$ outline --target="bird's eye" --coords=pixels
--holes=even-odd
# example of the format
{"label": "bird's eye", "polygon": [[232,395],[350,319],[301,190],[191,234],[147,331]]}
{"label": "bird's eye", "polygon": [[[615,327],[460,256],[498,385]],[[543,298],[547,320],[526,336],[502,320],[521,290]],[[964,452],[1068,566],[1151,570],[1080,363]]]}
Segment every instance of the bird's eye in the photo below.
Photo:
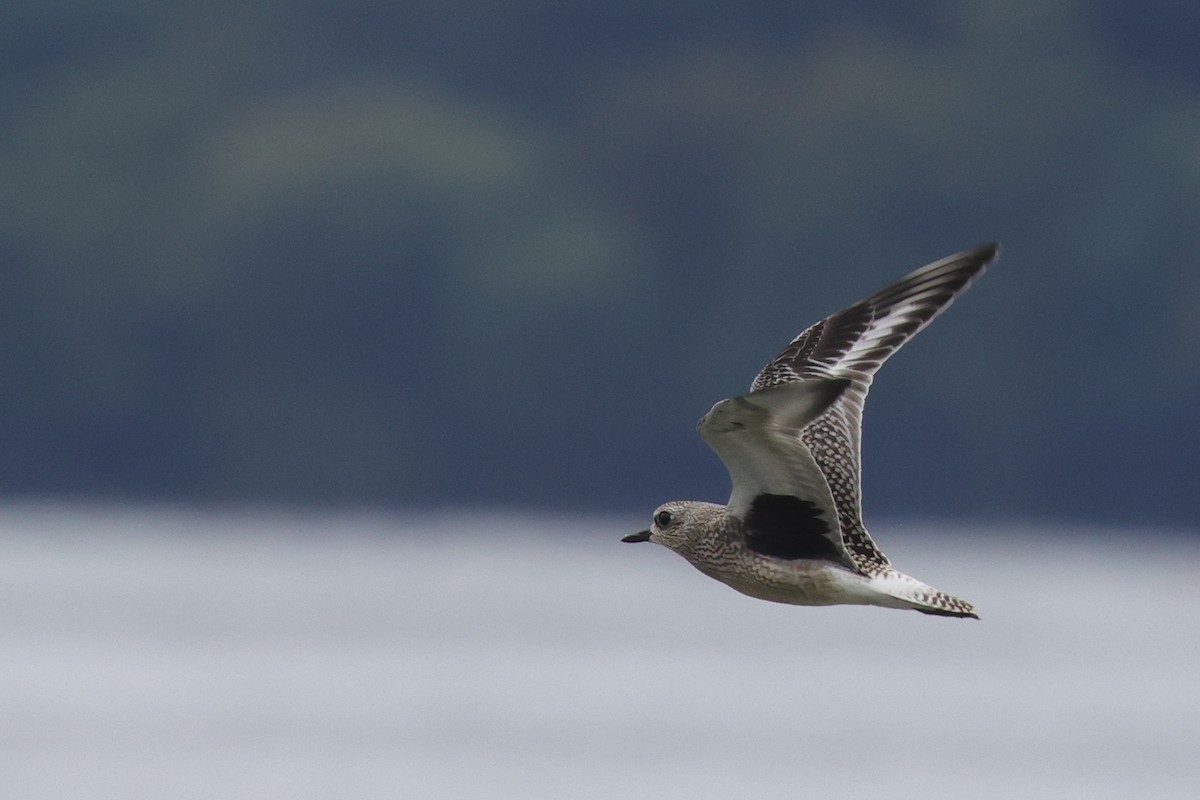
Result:
{"label": "bird's eye", "polygon": [[668,527],[672,520],[672,516],[670,512],[666,511],[660,511],[655,517],[655,523],[660,529],[664,529]]}

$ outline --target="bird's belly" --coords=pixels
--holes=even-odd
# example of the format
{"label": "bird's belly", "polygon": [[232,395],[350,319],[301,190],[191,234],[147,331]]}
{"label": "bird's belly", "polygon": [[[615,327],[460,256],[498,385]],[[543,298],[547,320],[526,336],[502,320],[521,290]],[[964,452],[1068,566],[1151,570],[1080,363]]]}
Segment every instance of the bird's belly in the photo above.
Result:
{"label": "bird's belly", "polygon": [[868,579],[841,566],[825,560],[798,559],[793,560],[757,557],[744,560],[737,564],[707,565],[695,565],[700,571],[742,593],[755,598],[780,603],[799,605],[815,605],[854,604],[868,602],[862,592]]}

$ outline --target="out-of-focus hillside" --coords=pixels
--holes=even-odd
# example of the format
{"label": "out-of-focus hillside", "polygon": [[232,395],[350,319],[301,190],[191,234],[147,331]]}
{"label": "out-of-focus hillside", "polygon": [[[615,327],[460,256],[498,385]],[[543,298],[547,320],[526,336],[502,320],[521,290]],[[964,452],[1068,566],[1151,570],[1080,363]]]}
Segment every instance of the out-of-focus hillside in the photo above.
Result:
{"label": "out-of-focus hillside", "polygon": [[1194,69],[1200,11],[1170,3],[1129,11],[1120,3],[749,3],[697,10],[692,3],[228,2],[187,4],[17,2],[0,12],[0,410],[0,493],[176,499],[635,508],[677,495],[723,497],[726,476],[691,427],[713,401],[744,388],[759,366],[802,327],[926,261],[993,238],[1005,245],[1000,265],[880,375],[869,406],[865,448],[869,511],[1194,522],[1194,483],[1200,471],[1200,73]]}

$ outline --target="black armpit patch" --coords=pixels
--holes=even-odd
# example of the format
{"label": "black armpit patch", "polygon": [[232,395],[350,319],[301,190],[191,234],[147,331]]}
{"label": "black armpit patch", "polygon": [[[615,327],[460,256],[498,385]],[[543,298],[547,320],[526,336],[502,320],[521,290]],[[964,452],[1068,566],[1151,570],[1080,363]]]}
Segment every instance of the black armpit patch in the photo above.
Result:
{"label": "black armpit patch", "polygon": [[789,495],[761,494],[754,499],[745,521],[747,526],[746,541],[748,547],[756,553],[788,560],[803,559],[820,559],[838,562],[843,561],[843,556],[828,535],[832,529],[815,503]]}

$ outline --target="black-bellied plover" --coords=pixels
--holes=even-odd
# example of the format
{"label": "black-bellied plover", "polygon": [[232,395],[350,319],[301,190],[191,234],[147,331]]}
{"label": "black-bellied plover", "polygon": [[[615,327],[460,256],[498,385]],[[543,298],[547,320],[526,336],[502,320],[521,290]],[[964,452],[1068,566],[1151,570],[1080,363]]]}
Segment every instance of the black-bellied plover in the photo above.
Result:
{"label": "black-bellied plover", "polygon": [[979,618],[973,605],[895,570],[870,537],[861,521],[860,480],[860,434],[863,405],[874,374],[885,360],[947,307],[998,255],[998,245],[991,244],[950,256],[918,269],[884,289],[806,329],[755,377],[749,393],[718,402],[698,423],[698,432],[726,465],[734,486],[727,506],[690,500],[669,502],[654,510],[651,528],[625,537],[622,542],[655,542],[680,554],[700,571],[751,597],[797,605],[867,604],[947,616]]}

